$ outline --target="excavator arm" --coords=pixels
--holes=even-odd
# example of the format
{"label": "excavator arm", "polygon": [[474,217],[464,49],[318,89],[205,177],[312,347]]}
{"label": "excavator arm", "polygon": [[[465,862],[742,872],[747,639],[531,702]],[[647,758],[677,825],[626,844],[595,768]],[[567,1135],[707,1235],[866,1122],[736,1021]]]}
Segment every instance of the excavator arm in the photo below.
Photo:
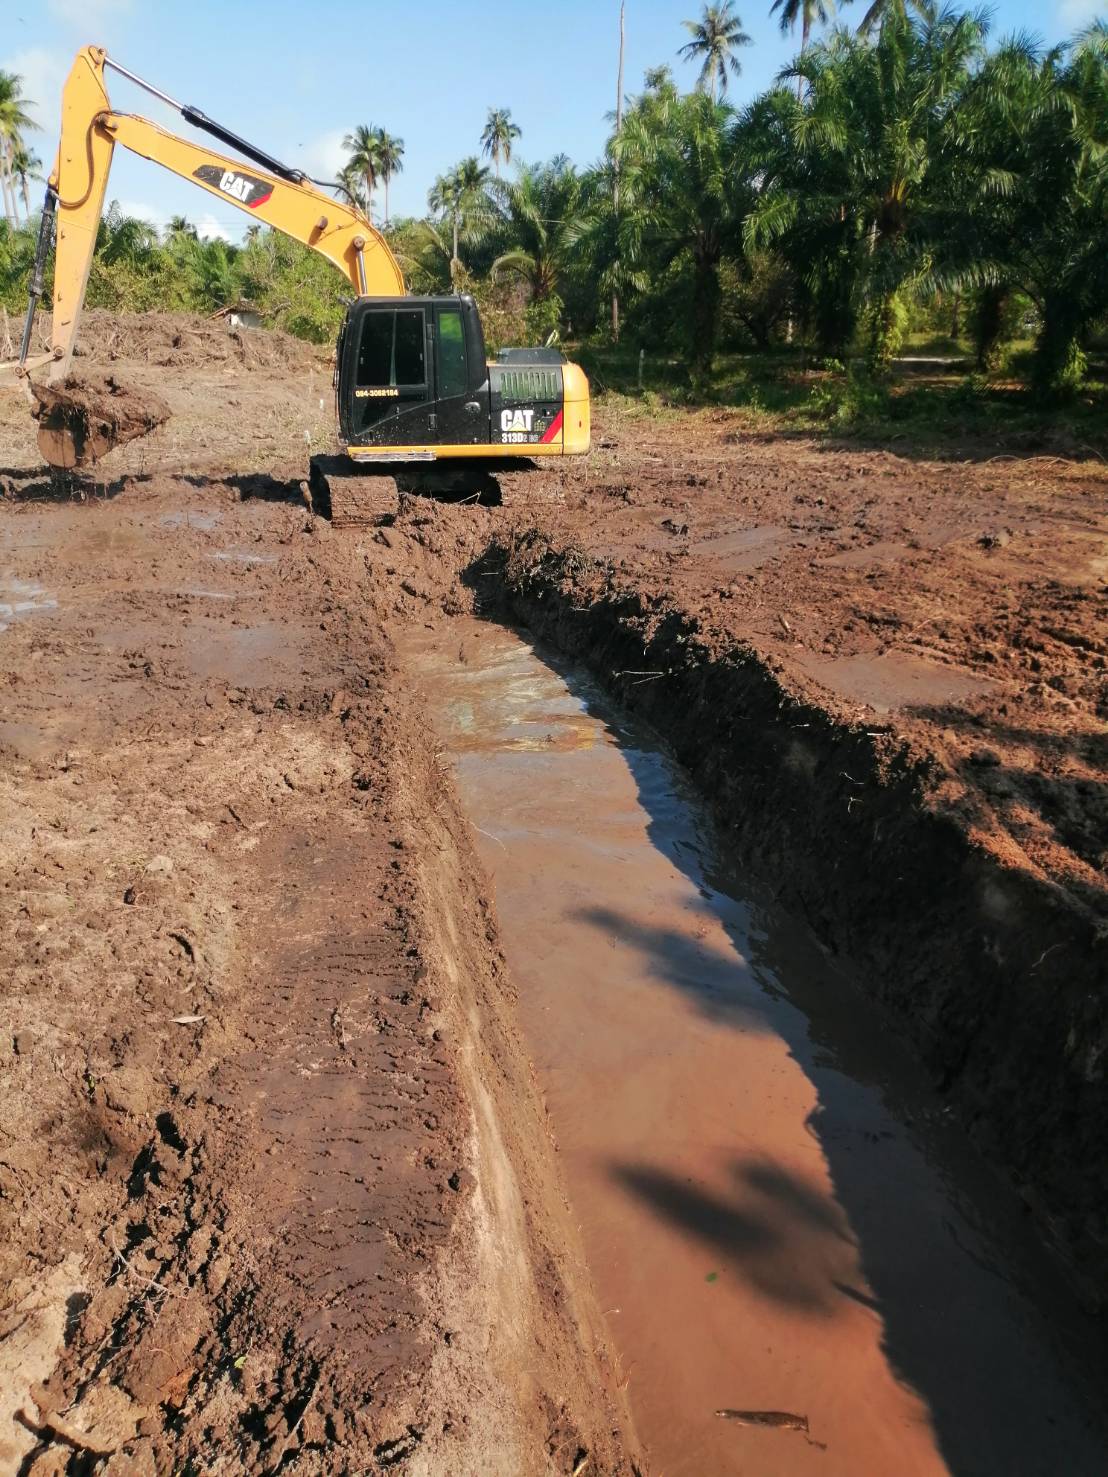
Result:
{"label": "excavator arm", "polygon": [[[88,46],[78,53],[64,87],[58,156],[49,180],[18,370],[52,384],[69,374],[115,147],[119,146],[156,163],[212,195],[320,253],[347,277],[356,296],[401,296],[406,291],[401,271],[385,240],[360,211],[319,190],[299,171],[290,169],[193,108],[182,105],[111,60],[102,48]],[[116,70],[181,113],[188,122],[214,135],[251,161],[248,165],[178,136],[139,116],[113,111],[106,88],[105,69]],[[42,294],[45,260],[56,221],[56,246],[50,354],[31,361],[28,356],[35,308]]]}

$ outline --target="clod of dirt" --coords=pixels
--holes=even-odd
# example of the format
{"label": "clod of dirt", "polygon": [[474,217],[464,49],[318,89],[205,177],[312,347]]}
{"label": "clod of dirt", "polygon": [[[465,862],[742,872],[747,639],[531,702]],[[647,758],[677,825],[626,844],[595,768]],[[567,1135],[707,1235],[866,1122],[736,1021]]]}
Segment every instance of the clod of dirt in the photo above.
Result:
{"label": "clod of dirt", "polygon": [[68,470],[92,464],[115,448],[151,432],[170,418],[169,405],[151,392],[130,389],[111,376],[70,376],[58,385],[33,385],[33,415],[39,423],[38,447],[51,467]]}

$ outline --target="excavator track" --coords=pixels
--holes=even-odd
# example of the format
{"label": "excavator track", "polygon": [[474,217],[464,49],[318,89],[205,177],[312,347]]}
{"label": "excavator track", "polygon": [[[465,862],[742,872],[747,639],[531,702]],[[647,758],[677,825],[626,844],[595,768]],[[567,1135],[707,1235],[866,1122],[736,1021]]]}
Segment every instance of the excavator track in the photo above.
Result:
{"label": "excavator track", "polygon": [[399,509],[399,495],[394,475],[383,473],[367,473],[343,455],[321,455],[310,458],[309,487],[314,511],[329,519],[334,527],[377,526],[393,522]]}

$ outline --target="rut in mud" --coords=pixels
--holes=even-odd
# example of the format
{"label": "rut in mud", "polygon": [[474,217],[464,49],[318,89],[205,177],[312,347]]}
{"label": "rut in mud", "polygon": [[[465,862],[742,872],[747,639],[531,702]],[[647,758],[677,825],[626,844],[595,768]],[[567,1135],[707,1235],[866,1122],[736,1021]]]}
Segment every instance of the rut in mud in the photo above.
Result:
{"label": "rut in mud", "polygon": [[468,621],[404,643],[454,764],[462,798],[496,888],[497,910],[525,1034],[533,1052],[601,1303],[623,1364],[633,1415],[652,1469],[676,1477],[746,1472],[1094,1474],[1108,1465],[1108,1437],[1098,1407],[1101,1340],[1030,1233],[1019,1203],[971,1149],[909,1055],[881,1029],[848,975],[826,958],[805,923],[725,866],[710,825],[670,757],[579,671],[552,664],[517,636]]}

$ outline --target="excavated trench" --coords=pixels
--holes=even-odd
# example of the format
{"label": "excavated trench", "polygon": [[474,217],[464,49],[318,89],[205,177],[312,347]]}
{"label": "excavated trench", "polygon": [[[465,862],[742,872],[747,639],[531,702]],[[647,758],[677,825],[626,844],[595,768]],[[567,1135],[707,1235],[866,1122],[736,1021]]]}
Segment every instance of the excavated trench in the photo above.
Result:
{"label": "excavated trench", "polygon": [[672,1477],[734,1472],[1095,1474],[1108,1467],[1108,1444],[1094,1391],[1104,1368],[1101,1339],[1031,1230],[1025,1207],[973,1149],[916,1061],[802,921],[734,868],[683,773],[648,728],[615,708],[590,678],[500,626],[464,618],[406,645],[453,766],[477,845],[492,876],[508,966],[519,988],[521,1022],[559,1147],[570,1201],[652,1471]]}

